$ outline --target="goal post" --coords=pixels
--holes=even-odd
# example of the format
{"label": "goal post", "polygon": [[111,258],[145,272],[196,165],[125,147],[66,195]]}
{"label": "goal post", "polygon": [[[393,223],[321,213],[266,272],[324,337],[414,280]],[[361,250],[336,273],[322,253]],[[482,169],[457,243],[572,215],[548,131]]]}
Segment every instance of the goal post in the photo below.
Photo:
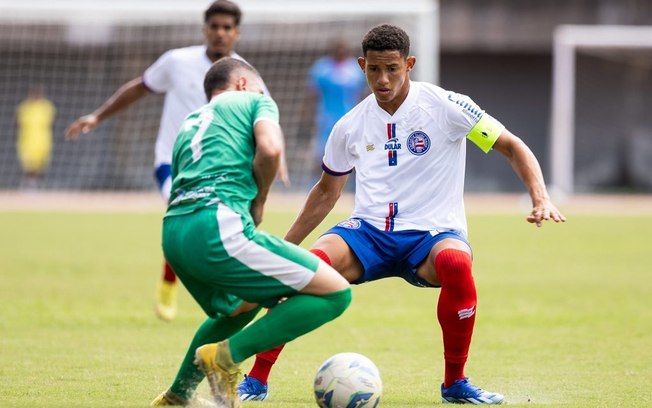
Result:
{"label": "goal post", "polygon": [[575,180],[576,102],[577,87],[576,82],[578,73],[576,67],[578,51],[597,50],[621,50],[652,49],[652,27],[648,26],[576,25],[562,25],[555,30],[553,40],[553,80],[551,100],[550,149],[551,188],[563,194],[572,194],[576,189]]}
{"label": "goal post", "polygon": [[[72,143],[63,141],[64,128],[78,116],[91,112],[125,82],[138,76],[167,49],[204,43],[201,28],[204,12],[211,0],[83,0],[32,0],[26,1],[0,0],[0,115],[0,190],[19,186],[20,170],[16,156],[16,137],[15,114],[17,104],[26,96],[30,84],[42,84],[57,109],[52,157],[44,182],[44,188],[74,190],[154,190],[152,174],[154,143],[158,127],[163,99],[159,96],[148,97],[107,120],[91,133]],[[410,0],[409,4],[392,0],[234,0],[243,10],[241,37],[235,50],[258,69],[279,106],[287,147],[287,156],[293,189],[305,189],[309,183],[305,178],[314,165],[300,112],[305,102],[307,76],[311,63],[326,53],[333,38],[345,39],[358,56],[363,35],[374,25],[388,22],[398,25],[408,32],[418,61],[412,79],[439,83],[439,0]]]}

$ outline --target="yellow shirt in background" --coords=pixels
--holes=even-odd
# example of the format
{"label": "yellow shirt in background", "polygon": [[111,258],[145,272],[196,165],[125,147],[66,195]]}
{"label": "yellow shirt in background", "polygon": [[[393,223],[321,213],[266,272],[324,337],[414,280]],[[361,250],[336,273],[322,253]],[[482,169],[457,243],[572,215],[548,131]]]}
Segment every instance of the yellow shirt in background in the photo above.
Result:
{"label": "yellow shirt in background", "polygon": [[28,99],[20,103],[17,110],[18,132],[18,139],[17,143],[18,157],[24,170],[30,172],[38,172],[43,170],[48,164],[52,147],[52,126],[56,110],[53,104],[48,100],[44,98],[37,99]]}

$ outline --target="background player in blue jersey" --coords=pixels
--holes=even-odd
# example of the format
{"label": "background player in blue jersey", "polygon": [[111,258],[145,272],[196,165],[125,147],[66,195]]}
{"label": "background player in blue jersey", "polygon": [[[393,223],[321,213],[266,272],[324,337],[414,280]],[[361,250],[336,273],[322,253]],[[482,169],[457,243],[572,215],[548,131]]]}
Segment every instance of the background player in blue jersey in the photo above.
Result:
{"label": "background player in blue jersey", "polygon": [[[401,28],[390,25],[381,25],[369,30],[362,42],[363,55],[358,61],[365,74],[368,86],[373,93],[344,116],[334,127],[327,142],[322,167],[324,171],[320,180],[311,190],[302,209],[286,236],[290,242],[301,243],[332,209],[340,196],[349,174],[355,169],[356,188],[354,209],[351,218],[326,231],[312,246],[312,250],[344,276],[348,281],[356,284],[396,275],[419,287],[441,288],[437,308],[437,318],[442,330],[444,354],[444,380],[440,388],[442,402],[481,404],[500,404],[505,399],[502,395],[480,389],[469,382],[464,372],[475,322],[477,297],[472,271],[472,252],[468,240],[463,198],[467,139],[485,152],[496,150],[506,158],[527,189],[532,202],[532,210],[526,221],[541,226],[544,221],[562,222],[566,219],[550,201],[539,163],[525,143],[479,107],[467,96],[448,91],[431,84],[411,81],[410,74],[417,60],[410,54],[410,38]],[[264,356],[263,352],[257,359],[253,371]]]}
{"label": "background player in blue jersey", "polygon": [[329,54],[317,59],[310,68],[308,79],[308,100],[304,107],[304,117],[314,117],[315,127],[313,145],[313,152],[317,170],[316,177],[321,173],[321,162],[324,152],[325,145],[332,128],[338,120],[359,102],[364,95],[366,88],[365,78],[357,63],[357,59],[352,56],[348,43],[343,38],[338,38],[331,41]]}

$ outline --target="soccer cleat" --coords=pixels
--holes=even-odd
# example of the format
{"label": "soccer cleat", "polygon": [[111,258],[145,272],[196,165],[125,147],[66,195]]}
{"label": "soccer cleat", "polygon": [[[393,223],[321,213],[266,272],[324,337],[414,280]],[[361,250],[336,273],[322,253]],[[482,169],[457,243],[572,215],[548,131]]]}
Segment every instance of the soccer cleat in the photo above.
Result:
{"label": "soccer cleat", "polygon": [[501,404],[505,398],[501,394],[493,393],[483,390],[469,382],[469,379],[465,377],[464,379],[457,380],[448,388],[444,388],[444,384],[441,385],[442,402],[445,403],[471,404],[480,405],[487,404],[485,405]]}
{"label": "soccer cleat", "polygon": [[167,321],[171,321],[176,317],[177,311],[177,303],[178,281],[172,282],[162,280],[159,285],[157,297],[157,302],[155,308],[156,315],[161,319]]}
{"label": "soccer cleat", "polygon": [[268,384],[262,384],[257,378],[250,377],[245,374],[243,379],[238,386],[238,390],[239,396],[242,401],[265,401],[268,397]]}
{"label": "soccer cleat", "polygon": [[196,396],[189,400],[183,398],[173,393],[169,389],[161,394],[151,402],[150,406],[190,406],[198,408],[217,408],[217,406],[212,402],[203,398]]}
{"label": "soccer cleat", "polygon": [[215,401],[220,408],[239,408],[241,405],[237,390],[237,383],[240,373],[239,366],[232,361],[228,344],[228,340],[217,343],[213,343],[202,346],[197,349],[195,353],[195,363],[204,373],[210,386],[211,392]]}

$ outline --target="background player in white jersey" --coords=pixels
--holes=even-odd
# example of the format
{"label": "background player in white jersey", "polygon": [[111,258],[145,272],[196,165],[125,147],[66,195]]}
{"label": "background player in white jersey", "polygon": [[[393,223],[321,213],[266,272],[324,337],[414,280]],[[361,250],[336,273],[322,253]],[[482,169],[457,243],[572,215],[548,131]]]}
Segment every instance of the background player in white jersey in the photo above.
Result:
{"label": "background player in white jersey", "polygon": [[[351,218],[330,229],[315,242],[311,250],[341,273],[348,281],[356,284],[397,275],[415,286],[441,288],[436,315],[442,328],[445,366],[441,393],[443,402],[482,404],[500,404],[504,399],[502,395],[485,391],[471,384],[464,372],[475,320],[477,296],[472,271],[472,253],[467,237],[463,195],[467,138],[487,153],[493,149],[505,156],[527,188],[533,207],[527,221],[541,227],[544,220],[565,221],[564,217],[550,201],[538,161],[523,141],[478,107],[470,98],[429,84],[410,81],[410,73],[417,59],[409,54],[409,37],[401,28],[381,24],[369,31],[362,41],[363,56],[358,60],[373,94],[356,106],[334,126],[325,150],[322,177],[310,192],[302,209],[286,236],[286,240],[299,244],[325,218],[339,198],[348,176],[356,168],[355,206]],[[241,385],[241,391],[246,389],[245,382],[251,382],[260,359],[264,362],[265,353],[260,353],[249,376]]]}
{"label": "background player in white jersey", "polygon": [[[139,77],[124,84],[95,111],[74,121],[66,130],[66,139],[75,139],[82,133],[87,133],[95,128],[101,122],[151,93],[165,93],[165,97],[155,149],[154,174],[163,198],[167,201],[170,195],[171,179],[170,165],[174,143],[180,126],[185,116],[206,103],[206,97],[203,90],[204,76],[213,63],[226,55],[244,61],[233,49],[240,35],[239,28],[242,15],[240,8],[234,3],[228,0],[217,0],[205,10],[203,30],[205,44],[169,50],[160,57]],[[166,261],[157,294],[156,313],[162,320],[172,320],[177,314],[177,290],[178,284],[175,273]],[[282,165],[282,178],[287,182],[287,175],[284,162]],[[268,93],[263,82],[263,90]]]}

